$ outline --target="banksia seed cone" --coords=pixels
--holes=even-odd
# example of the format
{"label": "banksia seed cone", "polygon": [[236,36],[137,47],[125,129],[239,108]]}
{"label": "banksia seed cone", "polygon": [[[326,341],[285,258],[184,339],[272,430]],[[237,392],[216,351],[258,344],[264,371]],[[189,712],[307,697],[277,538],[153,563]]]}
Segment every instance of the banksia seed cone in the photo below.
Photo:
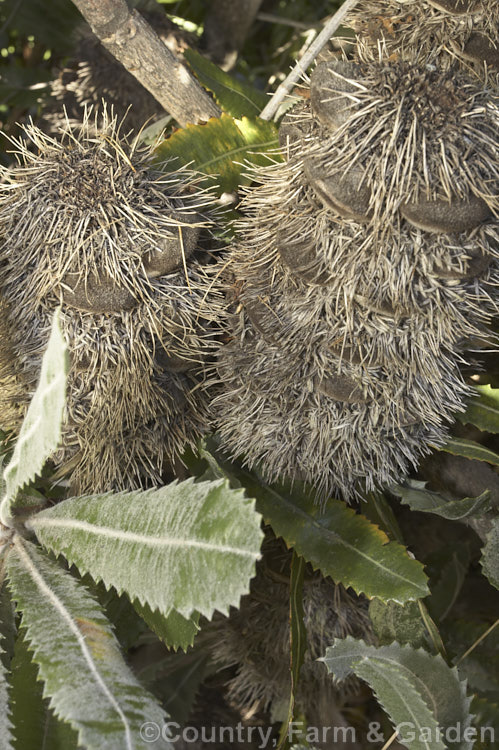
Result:
{"label": "banksia seed cone", "polygon": [[2,294],[8,306],[12,345],[28,389],[34,387],[53,309],[62,304],[61,320],[72,356],[69,384],[68,418],[58,462],[73,469],[73,487],[81,492],[140,487],[160,480],[162,469],[175,460],[187,442],[195,440],[207,425],[204,363],[214,346],[218,308],[216,285],[198,247],[209,197],[196,186],[196,178],[189,172],[157,173],[150,162],[151,153],[120,138],[116,122],[105,113],[89,117],[73,132],[69,126],[57,141],[32,126],[25,131],[38,150],[36,154],[19,144],[19,166],[5,171],[0,190],[0,261],[2,268]]}
{"label": "banksia seed cone", "polygon": [[1,429],[10,430],[18,424],[24,407],[28,399],[28,395],[23,385],[19,364],[16,359],[11,340],[11,334],[7,304],[0,297],[0,406],[2,417]]}
{"label": "banksia seed cone", "polygon": [[423,65],[434,65],[443,70],[457,66],[497,85],[499,70],[499,47],[498,40],[499,18],[499,6],[496,0],[361,0],[347,15],[346,23],[354,28],[357,34],[357,55],[362,61],[377,60],[381,57],[417,62]]}
{"label": "banksia seed cone", "polygon": [[[222,668],[233,667],[236,674],[227,682],[227,698],[244,712],[258,704],[260,710],[271,710],[275,715],[288,709],[291,686],[290,681],[289,570],[291,554],[286,550],[282,541],[267,538],[262,549],[263,558],[257,565],[257,576],[252,580],[250,593],[242,598],[240,608],[232,610],[228,617],[219,616],[202,631],[202,638],[206,638],[214,662]],[[363,597],[358,597],[319,573],[305,575],[303,590],[304,623],[307,633],[307,649],[298,684],[298,704],[309,720],[313,714],[322,695],[328,696],[328,716],[330,717],[334,702],[356,688],[355,682],[347,682],[338,687],[321,663],[317,661],[336,638],[344,638],[348,635],[370,641],[373,637],[368,612],[368,601]]]}
{"label": "banksia seed cone", "polygon": [[243,203],[246,213],[239,226],[239,242],[231,254],[232,338],[220,351],[218,369],[225,390],[214,402],[224,446],[234,454],[243,454],[248,464],[258,463],[271,481],[281,474],[313,483],[324,497],[336,490],[349,499],[359,490],[399,481],[429,446],[441,442],[454,412],[462,409],[467,389],[459,370],[469,341],[487,335],[487,324],[497,309],[498,257],[499,253],[497,136],[499,124],[498,105],[479,81],[457,70],[441,70],[403,61],[357,63],[332,61],[318,63],[310,79],[310,101],[298,106],[281,124],[281,141],[288,160],[254,174],[257,185],[249,190]]}

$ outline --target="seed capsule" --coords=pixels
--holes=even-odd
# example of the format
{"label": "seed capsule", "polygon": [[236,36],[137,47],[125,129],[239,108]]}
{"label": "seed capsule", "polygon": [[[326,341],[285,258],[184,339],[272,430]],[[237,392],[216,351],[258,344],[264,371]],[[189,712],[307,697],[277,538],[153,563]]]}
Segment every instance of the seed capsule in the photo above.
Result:
{"label": "seed capsule", "polygon": [[371,190],[367,186],[362,184],[362,172],[356,169],[352,169],[342,176],[336,175],[329,177],[327,168],[312,157],[304,159],[304,172],[309,183],[324,203],[345,218],[363,222],[369,219],[369,207],[371,195]]}
{"label": "seed capsule", "polygon": [[486,62],[489,67],[495,68],[499,68],[499,48],[497,43],[494,43],[484,35],[478,32],[474,32],[469,38],[462,49],[461,53],[464,58],[476,62],[481,63]]}
{"label": "seed capsule", "polygon": [[192,255],[196,248],[200,233],[200,227],[182,225],[185,221],[191,219],[193,224],[197,218],[175,213],[170,217],[178,223],[175,229],[177,236],[162,238],[159,249],[149,250],[143,258],[145,272],[149,278],[153,278],[169,274],[178,270],[188,258]]}
{"label": "seed capsule", "polygon": [[78,274],[70,273],[65,276],[61,287],[64,303],[81,311],[96,313],[110,313],[130,310],[138,305],[138,301],[130,291],[117,286],[112,279],[93,276],[83,279]]}
{"label": "seed capsule", "polygon": [[345,375],[329,374],[315,385],[318,392],[334,400],[350,404],[360,403],[364,403],[368,400],[364,396],[361,389],[354,379]]}
{"label": "seed capsule", "polygon": [[318,64],[311,75],[310,86],[310,98],[313,113],[323,125],[335,131],[347,122],[355,106],[355,95],[359,90],[353,81],[359,73],[358,66],[352,63],[340,61],[325,61]]}
{"label": "seed capsule", "polygon": [[420,200],[416,203],[405,204],[400,207],[400,212],[403,217],[416,227],[428,231],[452,234],[470,231],[490,217],[491,212],[486,202],[474,195],[466,199],[453,198],[450,202],[444,201],[438,201]]}

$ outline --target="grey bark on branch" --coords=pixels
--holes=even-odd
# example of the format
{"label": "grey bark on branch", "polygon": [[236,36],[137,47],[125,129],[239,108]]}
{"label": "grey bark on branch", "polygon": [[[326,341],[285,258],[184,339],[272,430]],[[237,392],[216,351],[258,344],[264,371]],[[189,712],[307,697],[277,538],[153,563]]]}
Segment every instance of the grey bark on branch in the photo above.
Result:
{"label": "grey bark on branch", "polygon": [[165,45],[150,26],[137,11],[129,9],[125,0],[72,0],[105,48],[138,80],[175,119],[182,126],[191,123],[197,124],[206,121],[211,117],[218,117],[221,113],[218,107],[185,66]]}

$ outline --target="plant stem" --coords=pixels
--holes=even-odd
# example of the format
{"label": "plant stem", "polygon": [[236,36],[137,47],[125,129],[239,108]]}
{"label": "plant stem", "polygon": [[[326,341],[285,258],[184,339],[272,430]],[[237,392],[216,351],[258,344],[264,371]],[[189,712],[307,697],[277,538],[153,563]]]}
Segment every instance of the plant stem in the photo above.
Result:
{"label": "plant stem", "polygon": [[80,11],[104,46],[157,100],[177,121],[182,126],[191,123],[199,123],[220,115],[220,110],[180,59],[176,57],[160,39],[151,27],[137,11],[129,8],[124,0],[72,0]]}
{"label": "plant stem", "polygon": [[346,0],[335,14],[330,18],[322,31],[312,43],[283,82],[279,86],[270,100],[260,114],[260,119],[269,120],[273,118],[282,102],[289,93],[293,86],[299,79],[316,57],[335,32],[342,22],[346,14],[357,4],[358,0]]}

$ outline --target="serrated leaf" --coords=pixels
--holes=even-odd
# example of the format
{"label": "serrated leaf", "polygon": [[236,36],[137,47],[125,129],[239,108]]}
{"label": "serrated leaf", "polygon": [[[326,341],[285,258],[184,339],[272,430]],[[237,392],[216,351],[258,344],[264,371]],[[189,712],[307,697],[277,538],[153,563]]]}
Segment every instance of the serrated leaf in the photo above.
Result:
{"label": "serrated leaf", "polygon": [[[13,541],[6,562],[10,589],[17,608],[22,614],[22,624],[41,678],[44,682],[44,696],[50,700],[50,706],[59,718],[70,723],[78,733],[78,741],[89,750],[135,750],[140,747],[140,726],[145,721],[156,722],[161,728],[167,717],[151,696],[141,687],[123,659],[117,641],[101,608],[85,589],[67,572],[39,551],[37,547],[17,536]],[[172,750],[171,744],[161,738],[149,747]]]}
{"label": "serrated leaf", "polygon": [[452,437],[447,439],[446,443],[442,446],[438,446],[438,450],[446,452],[456,456],[460,456],[472,460],[477,460],[490,463],[493,465],[499,465],[499,455],[493,451],[476,442],[476,441],[456,437]]}
{"label": "serrated leaf", "polygon": [[243,491],[231,489],[225,480],[195,483],[193,478],[154,490],[116,493],[69,499],[32,517],[28,525],[45,546],[57,554],[62,554],[83,573],[88,573],[97,581],[102,580],[106,586],[113,586],[119,593],[126,592],[130,598],[167,614],[173,608],[186,618],[196,611],[210,618],[215,609],[227,614],[230,606],[238,606],[240,597],[249,591],[249,582],[255,573],[255,562],[259,557],[263,534],[260,528],[260,515],[255,511],[254,501],[245,497]]}
{"label": "serrated leaf", "polygon": [[[0,741],[2,750],[13,750],[13,745],[12,724],[9,709],[9,698],[7,676],[7,671],[1,658],[0,659]],[[5,652],[0,643],[0,655],[4,655]]]}
{"label": "serrated leaf", "polygon": [[397,740],[411,750],[447,750],[446,746],[438,736],[438,724],[432,712],[419,693],[416,687],[406,675],[404,670],[394,663],[389,663],[372,656],[368,659],[354,666],[355,675],[370,685],[379,703],[388,715],[398,730]]}
{"label": "serrated leaf", "polygon": [[456,418],[463,424],[472,424],[482,431],[495,433],[499,433],[499,389],[493,388],[489,385],[473,387],[476,392],[476,397],[470,398],[465,413],[456,413]]}
{"label": "serrated leaf", "polygon": [[207,447],[227,476],[240,482],[250,496],[256,498],[256,507],[277,536],[281,537],[314,567],[346,587],[351,586],[358,594],[363,593],[370,598],[377,597],[384,601],[394,600],[400,603],[426,596],[429,592],[422,564],[410,558],[403,546],[389,539],[385,533],[339,500],[329,500],[323,509],[316,503],[310,490],[304,488],[300,491],[299,483],[275,485],[270,485],[254,473],[226,460],[215,448],[207,443]]}
{"label": "serrated leaf", "polygon": [[245,161],[255,165],[264,165],[270,163],[265,153],[276,150],[278,143],[278,132],[275,124],[256,118],[244,118],[237,120],[224,113],[220,118],[212,118],[204,125],[189,125],[177,131],[155,148],[155,161],[161,170],[161,162],[166,162],[169,171],[187,165],[206,175],[212,176],[208,183],[217,186],[219,192],[234,192],[240,184],[247,184],[250,179],[243,175]]}
{"label": "serrated leaf", "polygon": [[240,118],[244,116],[258,116],[268,102],[268,98],[265,94],[246,83],[234,78],[192,48],[184,50],[184,56],[198,79],[203,86],[214,94],[215,100],[223,111],[235,117]]}
{"label": "serrated leaf", "polygon": [[404,485],[395,485],[390,488],[392,492],[401,498],[402,504],[408,505],[412,510],[433,513],[449,520],[461,521],[485,513],[491,507],[490,491],[486,490],[477,497],[457,500],[447,500],[438,493],[425,488],[426,483],[417,480],[407,479]]}
{"label": "serrated leaf", "polygon": [[157,610],[152,610],[147,604],[143,605],[135,600],[133,604],[137,612],[144,620],[150,629],[164,642],[167,647],[177,651],[179,648],[185,651],[193,645],[196,634],[199,632],[199,613],[193,613],[188,619],[175,610],[171,610],[167,615]]}
{"label": "serrated leaf", "polygon": [[377,599],[373,599],[369,606],[369,616],[372,622],[374,630],[379,640],[380,645],[386,645],[395,641],[402,644],[406,643],[414,647],[418,647],[422,645],[425,639],[426,630],[417,602],[412,602],[402,605],[392,602],[386,604]]}
{"label": "serrated leaf", "polygon": [[15,736],[14,745],[15,750],[77,750],[78,744],[77,734],[68,724],[57,719],[50,709],[48,701],[43,698],[43,685],[38,679],[38,669],[29,651],[22,630],[16,642],[14,658],[12,662],[11,687],[10,695],[12,710],[12,718]]}
{"label": "serrated leaf", "polygon": [[0,643],[3,649],[3,652],[0,658],[6,670],[9,670],[12,657],[13,657],[15,644],[17,637],[17,630],[15,620],[15,612],[12,601],[5,583],[3,582],[0,589]]}
{"label": "serrated leaf", "polygon": [[481,561],[482,569],[484,574],[492,585],[499,589],[499,519],[495,519],[491,529],[487,536],[487,540],[485,545],[482,550],[482,556]]}
{"label": "serrated leaf", "polygon": [[90,575],[81,577],[74,568],[75,577],[80,580],[90,592],[98,601],[103,608],[105,614],[111,623],[121,647],[126,651],[136,645],[140,635],[146,631],[147,626],[136,611],[126,594],[120,596],[114,588],[107,589],[102,582],[96,583]]}
{"label": "serrated leaf", "polygon": [[61,436],[61,428],[65,403],[66,379],[68,368],[68,359],[67,346],[62,335],[59,323],[59,315],[57,311],[53,318],[50,338],[42,362],[40,379],[24,420],[10,461],[4,471],[4,477],[6,488],[0,509],[0,518],[5,525],[9,525],[10,508],[14,505],[17,493],[40,473],[47,459],[58,447]]}
{"label": "serrated leaf", "polygon": [[[423,650],[395,644],[378,647],[368,645],[362,641],[348,637],[344,639],[336,639],[322,659],[331,673],[338,679],[344,679],[353,673],[366,680],[373,689],[396,727],[406,724],[405,729],[414,733],[414,740],[404,731],[398,739],[411,750],[446,750],[447,745],[443,744],[434,731],[437,724],[444,738],[449,728],[457,728],[460,741],[451,745],[456,750],[471,750],[473,744],[466,732],[471,723],[470,700],[466,695],[466,683],[460,680],[457,668],[450,668],[440,656],[432,656]],[[426,728],[431,731],[422,734],[425,739],[431,734],[431,740],[422,744],[419,740],[419,727]]]}

